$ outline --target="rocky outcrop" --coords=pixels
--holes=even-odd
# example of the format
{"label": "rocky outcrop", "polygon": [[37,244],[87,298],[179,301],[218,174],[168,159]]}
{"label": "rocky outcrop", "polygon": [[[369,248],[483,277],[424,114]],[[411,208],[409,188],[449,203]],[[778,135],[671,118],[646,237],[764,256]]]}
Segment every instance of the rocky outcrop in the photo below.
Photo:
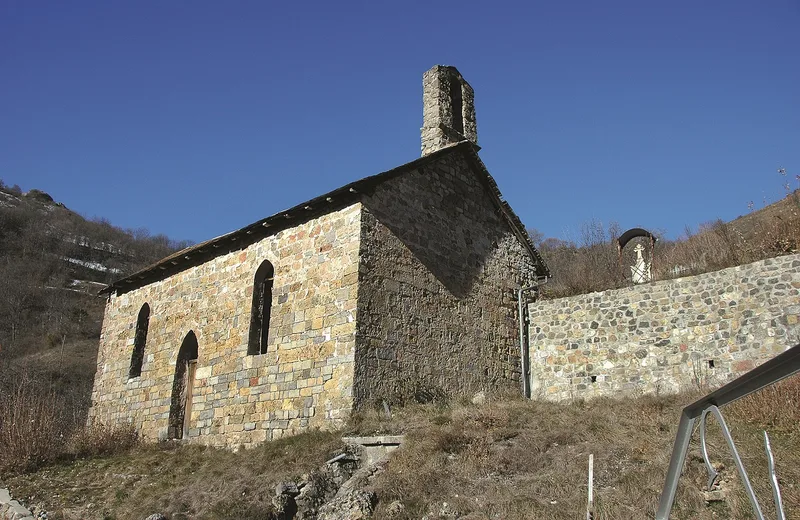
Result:
{"label": "rocky outcrop", "polygon": [[337,498],[321,507],[316,520],[365,520],[370,518],[377,502],[377,496],[373,491],[365,490],[355,490]]}
{"label": "rocky outcrop", "polygon": [[0,488],[0,520],[35,520],[35,518],[30,511],[19,503],[18,501],[13,499],[8,489]]}
{"label": "rocky outcrop", "polygon": [[[289,481],[276,485],[276,495],[272,501],[280,520],[359,520],[371,518],[378,500],[377,494],[370,488],[372,480],[383,470],[391,450],[385,451],[379,456],[374,448],[377,444],[375,439],[384,440],[389,437],[359,437],[357,442],[348,443],[344,450],[315,471],[301,477],[297,482]],[[402,436],[390,437],[394,447],[399,446],[402,441]]]}

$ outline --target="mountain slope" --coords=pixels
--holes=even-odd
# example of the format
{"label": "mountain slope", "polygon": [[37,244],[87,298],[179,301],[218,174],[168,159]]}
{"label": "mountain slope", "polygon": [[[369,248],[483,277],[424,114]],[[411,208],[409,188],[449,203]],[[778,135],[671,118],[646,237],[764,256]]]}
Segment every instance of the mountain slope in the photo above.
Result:
{"label": "mountain slope", "polygon": [[[0,180],[0,365],[7,368],[13,359],[56,348],[63,350],[65,343],[76,342],[83,348],[96,349],[95,341],[99,335],[104,301],[96,296],[100,289],[115,279],[135,271],[185,246],[162,235],[152,237],[144,230],[125,230],[115,227],[105,220],[88,220],[57,202],[48,194],[38,190],[23,193],[16,187],[7,187]],[[39,363],[24,363],[25,368],[36,369]]]}

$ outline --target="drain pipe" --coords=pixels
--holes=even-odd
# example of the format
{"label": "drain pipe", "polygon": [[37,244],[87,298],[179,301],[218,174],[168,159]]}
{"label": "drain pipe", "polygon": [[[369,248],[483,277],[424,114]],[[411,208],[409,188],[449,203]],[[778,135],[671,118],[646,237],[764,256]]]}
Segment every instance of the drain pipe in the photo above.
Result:
{"label": "drain pipe", "polygon": [[518,308],[519,326],[520,348],[521,377],[523,397],[530,398],[529,377],[529,365],[528,356],[529,346],[526,342],[526,327],[528,322],[524,294],[529,291],[536,289],[541,285],[546,284],[549,278],[545,277],[538,278],[532,286],[518,288]]}

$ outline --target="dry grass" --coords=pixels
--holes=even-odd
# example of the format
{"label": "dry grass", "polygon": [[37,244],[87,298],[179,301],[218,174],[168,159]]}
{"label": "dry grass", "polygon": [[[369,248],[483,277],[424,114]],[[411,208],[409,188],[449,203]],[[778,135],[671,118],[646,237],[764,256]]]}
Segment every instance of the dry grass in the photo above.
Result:
{"label": "dry grass", "polygon": [[65,413],[59,398],[54,392],[42,391],[34,381],[21,380],[8,384],[7,388],[0,389],[0,447],[0,471],[31,469],[43,463],[55,459],[65,445],[65,437],[73,427]]}
{"label": "dry grass", "polygon": [[[701,225],[696,234],[687,229],[685,237],[674,241],[660,240],[655,247],[654,280],[664,280],[709,272],[795,252],[800,250],[800,192],[793,192],[777,203],[728,223],[719,220]],[[633,242],[626,246],[620,263],[616,242],[622,231],[615,222],[607,226],[601,222],[593,221],[584,225],[577,243],[550,239],[539,242],[540,252],[552,270],[553,280],[541,289],[546,298],[558,298],[632,285],[629,265],[634,265]],[[650,246],[646,239],[642,243],[649,252]]]}
{"label": "dry grass", "polygon": [[[406,518],[414,518],[448,509],[471,518],[521,519],[525,518],[578,519],[585,510],[587,465],[590,452],[595,455],[598,518],[641,518],[653,513],[667,462],[672,433],[671,417],[678,418],[679,402],[674,398],[644,398],[634,401],[617,401],[606,399],[562,405],[552,403],[507,400],[482,406],[459,406],[446,410],[431,410],[429,426],[409,433],[409,445],[390,461],[389,469],[377,482],[382,509],[392,500],[401,500],[406,507]],[[632,500],[632,496],[644,496],[645,500]]]}
{"label": "dry grass", "polygon": [[51,519],[123,519],[140,520],[158,511],[172,519],[276,519],[271,501],[277,482],[297,478],[319,466],[343,444],[338,434],[313,431],[304,434],[263,444],[256,448],[235,453],[227,450],[175,443],[136,446],[123,453],[59,462],[30,473],[13,475],[6,481],[14,494],[44,507]]}
{"label": "dry grass", "polygon": [[71,434],[63,455],[75,458],[106,456],[118,453],[123,453],[137,445],[139,441],[138,432],[130,425],[114,425],[110,426],[99,422],[93,422],[83,427],[78,428]]}
{"label": "dry grass", "polygon": [[800,376],[794,376],[762,390],[730,405],[726,410],[726,414],[734,418],[739,422],[758,428],[767,429],[770,434],[791,435],[800,436],[798,425],[800,418]]}
{"label": "dry grass", "polygon": [[60,459],[111,454],[127,450],[137,443],[137,433],[129,426],[108,426],[98,423],[85,425],[83,405],[71,396],[58,392],[54,386],[48,388],[43,380],[25,373],[4,382],[0,390],[0,473],[28,471]]}
{"label": "dry grass", "polygon": [[[767,431],[770,438],[787,518],[792,519],[800,518],[800,430],[800,376],[795,376],[731,404],[722,411],[736,444],[766,518],[775,518],[771,487],[768,482],[767,461],[762,432]],[[709,420],[710,428],[709,448],[713,461],[723,463],[722,479],[730,479],[734,492],[727,503],[728,518],[752,518],[752,510],[736,472],[733,460],[722,435],[713,420]],[[704,481],[706,477],[701,465],[699,452],[695,452],[690,466],[691,474],[687,479],[693,479],[698,483]]]}
{"label": "dry grass", "polygon": [[[653,519],[667,467],[681,408],[698,396],[683,395],[620,400],[601,399],[567,405],[506,399],[488,405],[420,408],[415,414],[416,425],[408,431],[409,444],[394,457],[376,485],[381,500],[376,518],[382,518],[390,501],[399,499],[405,506],[404,518],[413,519],[450,511],[474,519],[585,519],[588,454],[595,456],[596,515],[597,519]],[[800,518],[800,441],[799,378],[745,399],[724,411],[765,511],[772,510],[760,427],[769,427],[782,484],[788,518]],[[700,492],[706,477],[696,438],[673,512],[675,518],[751,518],[750,508],[736,475],[728,468],[723,475],[734,482],[731,500],[708,507]],[[734,468],[720,433],[712,425],[710,441],[712,459]],[[388,431],[402,431],[403,416],[393,425],[379,414],[363,424],[383,423]]]}
{"label": "dry grass", "polygon": [[[375,518],[387,518],[388,505],[397,499],[406,507],[403,514],[391,518],[418,519],[427,514],[431,520],[452,512],[470,519],[585,519],[588,454],[595,454],[596,517],[600,519],[632,519],[653,518],[664,479],[681,408],[698,397],[695,393],[672,396],[647,396],[634,399],[600,399],[561,404],[493,396],[484,406],[467,403],[413,405],[393,410],[389,418],[382,409],[356,414],[344,434],[405,433],[408,440],[373,483],[380,500]],[[271,501],[275,483],[312,471],[341,447],[340,433],[312,432],[238,452],[171,443],[133,447],[128,452],[54,463],[35,472],[12,476],[7,482],[14,493],[44,504],[58,518],[140,519],[156,511],[174,518],[274,518]],[[765,511],[772,511],[761,432],[766,426],[771,436],[788,518],[800,518],[800,381],[797,377],[735,403],[723,411]],[[752,518],[750,509],[722,437],[712,419],[709,442],[712,461],[724,464],[723,477],[731,482],[731,497],[726,502],[707,505],[700,492],[706,477],[695,435],[672,517],[681,519]]]}

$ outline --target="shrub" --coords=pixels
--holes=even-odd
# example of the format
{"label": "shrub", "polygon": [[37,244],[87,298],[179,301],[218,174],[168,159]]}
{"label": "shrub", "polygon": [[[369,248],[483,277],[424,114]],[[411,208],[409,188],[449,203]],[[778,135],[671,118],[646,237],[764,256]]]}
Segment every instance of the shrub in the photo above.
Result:
{"label": "shrub", "polygon": [[110,426],[95,422],[85,426],[83,403],[67,393],[57,393],[45,378],[28,373],[20,373],[0,381],[0,447],[0,473],[7,471],[31,471],[44,464],[58,459],[102,455],[122,452],[136,444],[139,437],[131,425]]}
{"label": "shrub", "polygon": [[582,226],[580,244],[552,239],[545,240],[539,244],[540,251],[552,272],[552,281],[542,288],[545,297],[561,297],[621,287],[626,284],[625,276],[620,264],[615,240],[621,233],[619,225],[612,222],[607,226],[600,222],[594,220]]}
{"label": "shrub", "polygon": [[44,462],[54,459],[63,449],[65,439],[71,428],[60,399],[54,392],[40,390],[36,381],[21,376],[15,381],[8,384],[5,390],[0,389],[0,446],[4,446],[0,453],[0,471],[11,470],[25,470],[32,469]]}
{"label": "shrub", "polygon": [[[696,234],[687,228],[685,236],[677,240],[659,240],[655,247],[652,275],[654,280],[673,279],[723,269],[795,252],[800,248],[800,192],[793,192],[784,199],[768,207],[729,223],[718,220],[701,224]],[[542,234],[533,229],[528,231],[552,271],[552,281],[542,287],[542,295],[547,298],[557,298],[622,287],[632,284],[628,266],[633,265],[633,241],[624,249],[621,262],[616,242],[621,233],[619,225],[613,222],[608,225],[593,220],[582,227],[579,243],[550,238],[542,240]]]}
{"label": "shrub", "polygon": [[107,425],[97,421],[93,421],[89,424],[75,430],[66,446],[66,452],[70,455],[79,458],[114,454],[126,451],[137,445],[139,438],[137,430],[131,425]]}

